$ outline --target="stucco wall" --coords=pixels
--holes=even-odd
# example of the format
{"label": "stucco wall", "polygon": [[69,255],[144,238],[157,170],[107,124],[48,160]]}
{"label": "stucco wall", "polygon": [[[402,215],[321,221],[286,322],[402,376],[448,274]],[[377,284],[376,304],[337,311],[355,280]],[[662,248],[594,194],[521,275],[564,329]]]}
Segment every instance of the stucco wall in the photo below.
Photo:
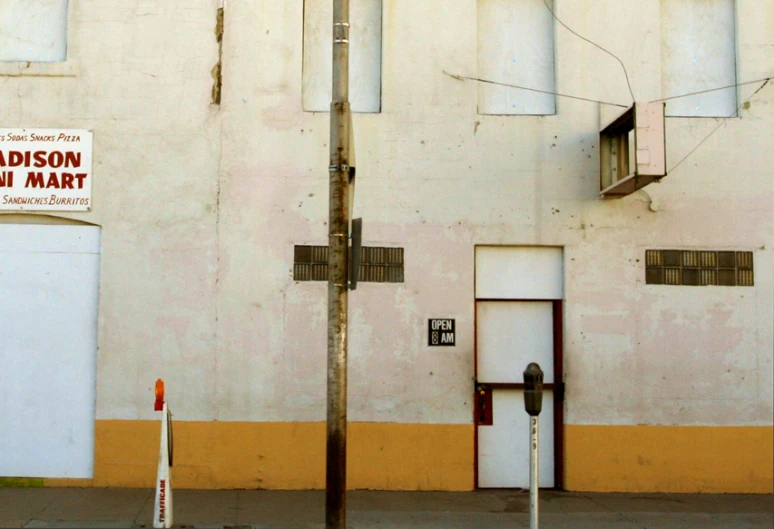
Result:
{"label": "stucco wall", "polygon": [[[737,119],[732,119],[662,183],[620,201],[598,200],[598,129],[610,111],[593,104],[559,98],[556,117],[477,116],[475,84],[452,79],[442,71],[476,75],[475,2],[463,2],[448,12],[436,13],[420,2],[387,2],[384,14],[382,113],[355,115],[358,174],[356,214],[364,216],[366,243],[406,246],[406,282],[400,286],[364,284],[352,295],[351,412],[358,421],[470,422],[469,381],[472,375],[472,247],[476,244],[541,244],[566,246],[566,344],[569,422],[605,424],[770,424],[772,317],[770,300],[771,230],[771,176],[763,130],[771,119],[768,86]],[[262,3],[228,6],[225,54],[224,145],[221,188],[221,259],[229,262],[221,281],[222,344],[230,344],[235,324],[249,334],[236,338],[275,365],[280,375],[239,373],[238,377],[262,380],[267,402],[283,420],[324,418],[324,377],[325,293],[323,284],[295,284],[289,279],[292,243],[326,244],[326,178],[328,115],[299,112],[301,5]],[[635,95],[645,101],[674,94],[661,94],[659,5],[630,2],[606,6],[596,2],[557,6],[557,13],[577,29],[611,49],[627,64]],[[645,248],[754,249],[757,274],[754,289],[644,286]],[[557,78],[560,91],[621,103],[630,101],[622,71],[613,59],[557,27]],[[769,57],[759,6],[739,2],[739,80],[759,78]],[[668,167],[673,166],[718,124],[715,119],[668,119]],[[424,346],[424,319],[435,316],[458,317],[459,346],[437,354]],[[264,19],[276,21],[267,31],[249,31]],[[262,419],[265,412],[250,408],[235,413]],[[740,414],[730,396],[748,403]],[[740,98],[746,98],[757,86],[741,87]]]}
{"label": "stucco wall", "polygon": [[[559,97],[555,117],[477,115],[477,85],[444,74],[476,75],[476,4],[470,0],[439,9],[435,3],[400,0],[384,2],[381,113],[354,116],[358,174],[355,214],[364,218],[364,244],[405,247],[405,284],[362,284],[350,295],[350,419],[358,422],[471,424],[474,365],[473,271],[475,244],[564,246],[566,423],[582,425],[673,425],[770,426],[772,421],[773,222],[772,86],[766,87],[660,183],[619,201],[599,199],[598,130],[617,109]],[[328,114],[301,111],[303,0],[230,2],[225,7],[221,105],[211,104],[212,69],[220,58],[215,35],[217,0],[192,0],[183,5],[145,1],[71,0],[66,64],[0,64],[0,123],[4,127],[62,127],[94,130],[94,209],[60,216],[102,225],[97,414],[99,420],[151,420],[153,381],[163,377],[176,421],[323,421],[325,416],[326,284],[292,281],[293,244],[327,244]],[[661,94],[659,2],[603,1],[555,2],[557,15],[577,31],[614,52],[626,64],[636,98],[645,102],[674,94]],[[729,249],[754,251],[755,287],[673,287],[644,285],[644,252],[648,248]],[[632,101],[617,61],[555,26],[557,91],[627,105]],[[774,62],[774,6],[761,0],[737,0],[738,80],[768,77]],[[668,118],[667,166],[671,168],[720,124],[715,118]],[[453,348],[427,348],[426,320],[434,316],[457,319],[457,345]],[[739,87],[740,103],[760,85]]]}

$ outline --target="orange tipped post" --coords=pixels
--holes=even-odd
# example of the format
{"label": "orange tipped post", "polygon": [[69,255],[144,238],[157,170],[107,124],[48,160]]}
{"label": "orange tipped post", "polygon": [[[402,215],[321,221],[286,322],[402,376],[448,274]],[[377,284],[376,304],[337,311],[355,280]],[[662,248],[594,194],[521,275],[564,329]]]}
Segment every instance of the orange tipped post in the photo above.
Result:
{"label": "orange tipped post", "polygon": [[154,407],[154,411],[163,411],[164,399],[164,384],[163,380],[159,378],[155,384],[155,398],[156,398]]}
{"label": "orange tipped post", "polygon": [[162,411],[161,422],[160,449],[159,457],[153,525],[154,528],[170,528],[173,524],[172,491],[170,468],[172,464],[172,448],[171,415],[164,399],[164,383],[162,379],[157,379],[155,386],[155,398],[154,411]]}

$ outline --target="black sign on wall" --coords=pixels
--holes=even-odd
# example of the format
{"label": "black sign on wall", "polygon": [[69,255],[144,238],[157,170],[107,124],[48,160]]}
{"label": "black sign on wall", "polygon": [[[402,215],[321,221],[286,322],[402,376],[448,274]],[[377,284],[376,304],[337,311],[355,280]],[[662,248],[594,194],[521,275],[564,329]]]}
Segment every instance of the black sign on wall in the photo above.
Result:
{"label": "black sign on wall", "polygon": [[428,322],[428,346],[455,346],[455,319],[442,319],[429,319]]}

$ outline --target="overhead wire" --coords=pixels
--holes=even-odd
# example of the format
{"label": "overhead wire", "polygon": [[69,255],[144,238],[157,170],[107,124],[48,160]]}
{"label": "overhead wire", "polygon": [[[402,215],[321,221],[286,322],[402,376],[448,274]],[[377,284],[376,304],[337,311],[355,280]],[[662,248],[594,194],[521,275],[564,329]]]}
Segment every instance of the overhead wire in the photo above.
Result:
{"label": "overhead wire", "polygon": [[745,85],[758,83],[760,82],[772,80],[772,76],[760,79],[738,83],[721,87],[698,91],[685,94],[677,95],[655,100],[651,101],[651,103],[660,102],[696,95],[732,88]]}
{"label": "overhead wire", "polygon": [[636,99],[634,95],[633,91],[626,67],[620,58],[619,58],[613,53],[578,33],[565,24],[555,13],[553,9],[549,5],[547,0],[543,0],[544,5],[549,11],[555,20],[570,32],[579,38],[603,51],[618,61],[622,68],[625,76],[630,95],[632,99],[632,103],[634,103]]}
{"label": "overhead wire", "polygon": [[473,77],[455,74],[443,70],[443,73],[453,78],[460,80],[469,80],[484,83],[508,87],[529,91],[547,94],[573,99],[625,108],[629,107],[626,105],[587,98],[550,91],[532,88],[506,83],[499,82],[491,80]]}
{"label": "overhead wire", "polygon": [[[722,118],[716,127],[706,136],[689,152],[669,170],[666,173],[671,173],[678,167],[711,137],[721,126],[727,122],[727,120],[736,116],[741,108],[746,104],[759,92],[768,84],[771,78],[766,78],[761,86],[757,89],[739,105],[731,115]],[[746,85],[750,83],[742,83]]]}

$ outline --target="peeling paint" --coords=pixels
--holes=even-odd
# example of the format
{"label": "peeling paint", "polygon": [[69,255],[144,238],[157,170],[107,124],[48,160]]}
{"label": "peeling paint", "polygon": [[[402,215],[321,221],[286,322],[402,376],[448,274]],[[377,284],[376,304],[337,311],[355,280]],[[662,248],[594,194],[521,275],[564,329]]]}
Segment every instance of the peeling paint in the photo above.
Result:
{"label": "peeling paint", "polygon": [[220,7],[217,11],[216,20],[215,35],[218,46],[218,62],[212,69],[211,74],[213,79],[212,96],[212,104],[220,105],[221,101],[222,81],[222,57],[224,26],[224,8]]}

